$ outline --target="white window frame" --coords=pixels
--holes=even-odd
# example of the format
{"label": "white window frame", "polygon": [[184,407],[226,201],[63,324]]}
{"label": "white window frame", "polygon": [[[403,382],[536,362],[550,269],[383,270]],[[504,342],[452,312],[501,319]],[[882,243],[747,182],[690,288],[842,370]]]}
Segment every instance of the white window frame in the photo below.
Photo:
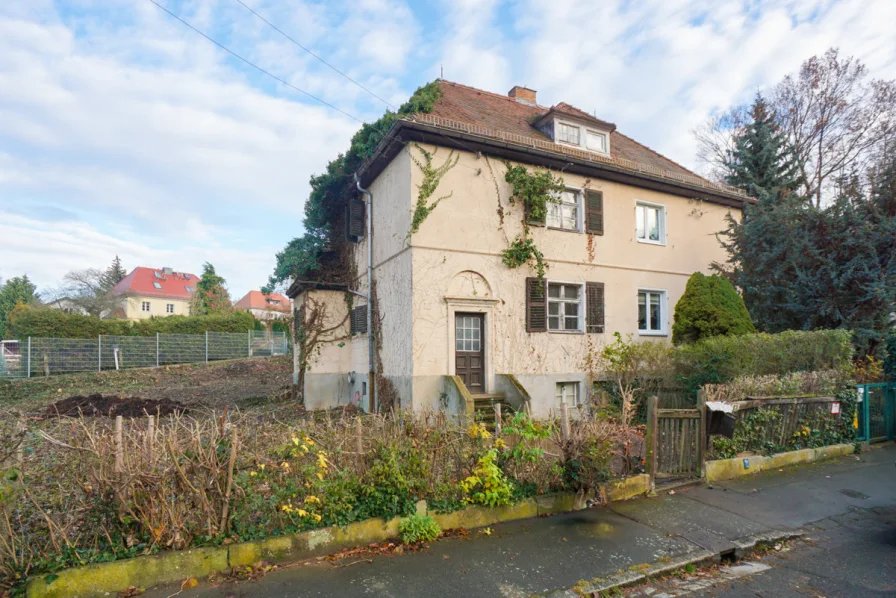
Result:
{"label": "white window frame", "polygon": [[151,312],[151,302],[149,301],[142,301],[141,304],[141,311],[144,312]]}
{"label": "white window frame", "polygon": [[154,281],[153,284],[154,288],[158,290],[162,290],[162,286],[161,283],[157,282]]}
{"label": "white window frame", "polygon": [[166,313],[169,314],[174,314],[175,312],[175,304],[168,303],[167,305],[166,303]]}
{"label": "white window frame", "polygon": [[[668,293],[666,289],[652,288],[638,288],[637,293],[635,298],[636,320],[638,324],[638,333],[642,336],[668,336]],[[650,295],[659,295],[659,300],[660,313],[659,320],[660,327],[658,330],[644,329],[640,329],[639,316],[639,297],[641,293],[646,293],[645,302],[645,307],[647,311],[648,327],[650,324]]]}
{"label": "white window frame", "polygon": [[575,228],[567,228],[562,226],[562,214],[559,222],[552,223],[550,218],[551,212],[555,207],[559,208],[564,204],[560,203],[548,202],[546,206],[547,212],[545,219],[545,226],[550,229],[567,231],[572,232],[583,232],[584,220],[583,216],[584,206],[583,198],[584,194],[584,189],[577,187],[566,187],[563,191],[575,194],[576,212],[576,219]]}
{"label": "white window frame", "polygon": [[[641,200],[636,200],[635,205],[635,239],[640,243],[663,246],[666,245],[667,219],[667,210],[665,205]],[[637,221],[639,212],[642,208],[657,210],[658,216],[659,240],[652,240],[648,238],[640,238],[638,235]],[[647,237],[646,212],[645,213],[645,237]]]}
{"label": "white window frame", "polygon": [[[566,399],[567,404],[573,407],[579,407],[581,404],[581,383],[578,381],[564,381],[560,382],[557,382],[555,388],[555,396],[558,408],[562,405],[564,397]],[[569,401],[566,388],[566,387],[570,385],[572,386],[572,402]]]}
{"label": "white window frame", "polygon": [[[576,281],[546,280],[547,289],[546,298],[546,323],[548,332],[558,334],[584,334],[585,326],[585,315],[587,311],[585,287],[585,283]],[[552,329],[550,326],[550,303],[552,302],[549,291],[551,285],[567,285],[579,287],[579,299],[578,328],[574,330],[560,329]],[[572,301],[561,299],[554,299],[553,301],[561,304],[568,303],[572,303]],[[561,325],[565,319],[565,315],[555,316],[556,317],[561,317]]]}
{"label": "white window frame", "polygon": [[[555,131],[554,139],[556,143],[573,147],[581,148],[583,139],[583,127],[579,124],[559,119],[555,119],[554,122]],[[563,140],[560,139],[560,127],[563,126],[577,129],[579,133],[578,136],[578,143],[574,143]]]}
{"label": "white window frame", "polygon": [[[585,129],[585,141],[584,148],[588,151],[604,155],[610,155],[610,137],[607,132],[596,129]],[[588,136],[589,134],[603,137],[605,150],[601,150],[593,149],[588,146]]]}

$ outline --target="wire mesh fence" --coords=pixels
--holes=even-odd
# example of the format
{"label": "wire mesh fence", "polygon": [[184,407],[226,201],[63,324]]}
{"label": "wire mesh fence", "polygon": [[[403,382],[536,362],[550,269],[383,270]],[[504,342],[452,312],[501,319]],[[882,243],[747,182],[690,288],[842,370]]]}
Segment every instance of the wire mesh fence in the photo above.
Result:
{"label": "wire mesh fence", "polygon": [[103,371],[187,363],[197,363],[231,359],[285,355],[288,351],[287,333],[249,330],[245,333],[207,332],[203,334],[158,334],[152,337],[103,335],[91,339],[29,338],[25,340],[0,341],[0,378],[20,378],[89,371]]}

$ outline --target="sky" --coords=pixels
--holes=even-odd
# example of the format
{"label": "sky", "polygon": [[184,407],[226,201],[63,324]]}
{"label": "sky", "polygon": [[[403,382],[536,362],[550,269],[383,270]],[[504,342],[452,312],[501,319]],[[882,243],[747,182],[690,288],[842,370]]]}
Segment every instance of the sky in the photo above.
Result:
{"label": "sky", "polygon": [[[360,121],[375,121],[388,106],[338,74],[253,15],[236,0],[155,0],[240,56],[294,86],[283,85],[222,50],[147,0],[14,0],[0,3],[0,279],[27,273],[40,290],[54,289],[68,270],[105,266],[118,254],[127,270],[140,265],[198,273],[207,260],[226,278],[234,300],[266,283],[278,251],[301,231],[309,178],[346,148]],[[698,167],[692,130],[712,113],[746,101],[797,69],[802,61],[833,46],[864,61],[873,77],[896,79],[896,3],[892,0],[783,0],[730,2],[718,0],[546,1],[448,0],[443,2],[242,0],[279,29],[393,106],[399,106],[417,87],[439,77],[503,94],[516,84],[536,89],[542,106],[565,101],[616,124],[619,130],[689,167]],[[294,88],[320,98],[340,110],[325,106]]]}

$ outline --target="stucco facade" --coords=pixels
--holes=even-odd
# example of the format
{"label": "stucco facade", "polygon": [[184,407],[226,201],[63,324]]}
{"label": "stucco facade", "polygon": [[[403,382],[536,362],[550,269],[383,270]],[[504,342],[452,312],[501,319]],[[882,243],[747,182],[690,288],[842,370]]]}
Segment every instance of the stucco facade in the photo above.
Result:
{"label": "stucco facade", "polygon": [[190,315],[190,304],[189,300],[151,296],[131,295],[122,297],[120,304],[124,319],[137,320],[153,317],[163,317],[173,315]]}
{"label": "stucco facade", "polygon": [[[407,144],[372,182],[375,298],[382,327],[378,363],[400,396],[402,408],[462,410],[445,378],[455,374],[455,314],[483,314],[484,391],[510,393],[507,375],[512,375],[531,397],[530,410],[544,416],[557,407],[557,383],[577,382],[582,404],[589,396],[588,355],[620,333],[641,341],[669,341],[674,307],[693,271],[709,272],[710,263],[727,258],[716,237],[729,214],[739,215],[737,208],[577,174],[560,173],[567,188],[603,192],[603,235],[533,226],[529,233],[549,264],[545,279],[577,284],[599,282],[605,285],[605,332],[526,332],[526,279],[535,275],[529,266],[512,269],[502,263],[502,252],[524,228],[522,207],[510,203],[511,187],[504,179],[505,162],[475,153],[454,149],[459,162],[446,173],[433,197],[447,196],[410,237],[411,216],[423,174],[410,155],[422,156],[414,143]],[[305,393],[307,407],[318,408],[357,399],[366,384],[367,355],[366,334],[350,335],[347,320],[344,329],[309,359]],[[636,207],[639,203],[662,208],[665,222],[662,242],[644,242],[636,238]],[[660,295],[661,331],[639,332],[638,292],[643,289]],[[343,291],[308,291],[297,297],[297,305],[311,297],[327,302],[333,318],[347,318],[348,308]],[[358,275],[355,290],[366,294],[366,238],[353,247]],[[434,165],[441,165],[451,152],[446,148],[423,144],[422,148],[434,153]]]}

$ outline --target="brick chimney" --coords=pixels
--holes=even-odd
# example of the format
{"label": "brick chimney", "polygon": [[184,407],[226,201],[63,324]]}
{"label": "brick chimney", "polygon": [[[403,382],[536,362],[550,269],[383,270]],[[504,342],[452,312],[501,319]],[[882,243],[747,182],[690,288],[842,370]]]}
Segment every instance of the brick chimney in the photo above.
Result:
{"label": "brick chimney", "polygon": [[519,102],[532,105],[536,105],[536,91],[522,86],[515,86],[508,92],[508,96],[515,99]]}

